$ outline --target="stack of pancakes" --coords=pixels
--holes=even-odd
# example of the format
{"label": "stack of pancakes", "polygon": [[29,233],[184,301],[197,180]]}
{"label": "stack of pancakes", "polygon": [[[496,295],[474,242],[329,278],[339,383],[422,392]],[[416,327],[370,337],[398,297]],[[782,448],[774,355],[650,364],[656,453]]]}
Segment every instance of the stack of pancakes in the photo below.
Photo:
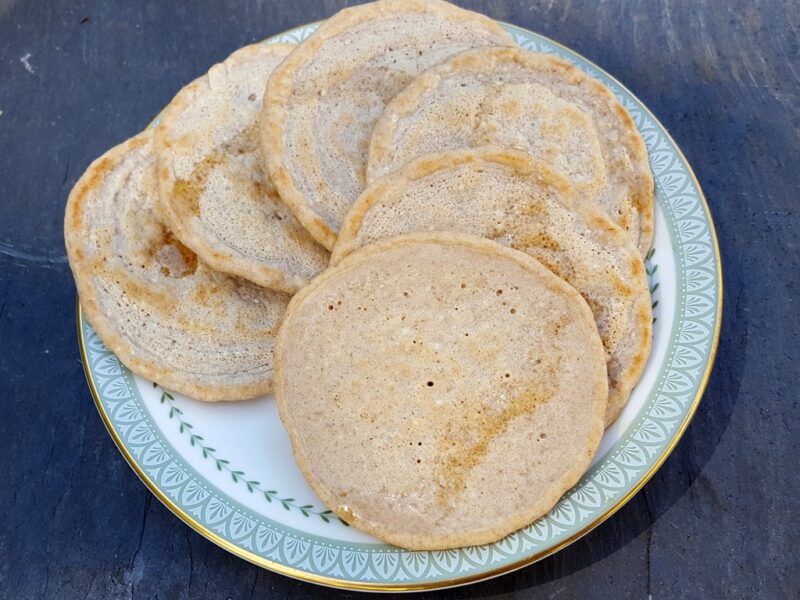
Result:
{"label": "stack of pancakes", "polygon": [[107,346],[133,371],[198,400],[238,400],[274,392],[300,468],[322,500],[348,522],[387,541],[410,549],[440,549],[494,541],[544,514],[585,473],[606,427],[621,414],[650,352],[652,315],[643,259],[653,237],[653,184],[644,143],[626,111],[607,88],[561,59],[520,49],[497,22],[438,0],[381,0],[337,13],[300,45],[262,44],[245,47],[181,90],[153,127],[112,149],[92,164],[71,193],[65,217],[66,244],[84,312]]}

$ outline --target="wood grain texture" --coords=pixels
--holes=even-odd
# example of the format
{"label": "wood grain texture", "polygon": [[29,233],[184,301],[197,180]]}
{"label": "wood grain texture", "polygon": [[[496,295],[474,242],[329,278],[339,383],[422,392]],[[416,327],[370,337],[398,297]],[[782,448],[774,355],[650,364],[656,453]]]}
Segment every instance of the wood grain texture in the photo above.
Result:
{"label": "wood grain texture", "polygon": [[[795,356],[800,330],[800,167],[800,4],[795,0],[743,1],[495,0],[461,4],[556,38],[599,64],[632,89],[671,131],[698,174],[716,219],[725,273],[725,311],[717,363],[707,393],[684,439],[646,488],[602,527],[553,557],[506,577],[430,597],[565,598],[795,598],[800,592],[797,556],[800,503],[798,392],[800,365]],[[238,47],[301,23],[328,16],[346,3],[332,0],[152,2],[57,1],[42,3],[0,0],[0,445],[5,483],[0,489],[0,598],[283,598],[356,596],[298,582],[257,568],[231,556],[193,532],[150,496],[121,458],[94,409],[79,361],[74,318],[75,292],[64,255],[61,226],[68,190],[93,158],[142,128],[179,88]]]}

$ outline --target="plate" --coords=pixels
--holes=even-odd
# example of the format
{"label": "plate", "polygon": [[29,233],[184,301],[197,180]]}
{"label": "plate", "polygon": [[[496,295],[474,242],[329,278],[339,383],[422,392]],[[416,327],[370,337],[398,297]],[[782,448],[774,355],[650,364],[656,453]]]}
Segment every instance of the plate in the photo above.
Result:
{"label": "plate", "polygon": [[[700,186],[682,153],[657,119],[625,87],[595,65],[557,42],[507,23],[503,25],[523,48],[559,55],[607,85],[629,111],[648,146],[656,187],[656,226],[654,247],[646,259],[654,310],[653,350],[644,374],[622,416],[606,432],[591,468],[546,516],[494,544],[439,552],[411,552],[388,546],[346,524],[319,502],[298,470],[271,396],[239,403],[208,404],[187,399],[129,372],[105,346],[78,310],[79,339],[84,368],[98,410],[116,444],[139,477],[161,501],[192,528],[234,554],[270,570],[315,583],[358,590],[404,591],[447,587],[478,581],[508,572],[547,557],[582,536],[613,514],[645,484],[674,448],[698,406],[715,355],[720,327],[722,296],[721,264],[713,223]],[[316,23],[296,28],[264,42],[301,42],[320,25]]]}

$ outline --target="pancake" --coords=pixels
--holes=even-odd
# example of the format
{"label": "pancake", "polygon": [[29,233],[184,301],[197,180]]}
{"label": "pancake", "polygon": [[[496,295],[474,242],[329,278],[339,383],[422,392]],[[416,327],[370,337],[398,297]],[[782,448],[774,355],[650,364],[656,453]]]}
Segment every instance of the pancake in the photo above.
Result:
{"label": "pancake", "polygon": [[[400,168],[421,155],[482,146],[490,144],[521,149],[529,152],[536,158],[561,170],[583,196],[594,198],[607,186],[607,177],[605,163],[597,131],[591,118],[573,104],[562,99],[541,85],[529,82],[509,83],[488,79],[476,85],[462,86],[463,77],[441,78],[435,68],[417,78],[410,87],[413,91],[399,93],[402,101],[423,87],[434,97],[425,96],[416,107],[413,117],[405,113],[396,121],[394,103],[389,104],[385,119],[381,119],[374,139],[376,147],[368,167],[368,182]],[[393,144],[392,150],[385,150],[384,143]],[[386,130],[393,130],[390,141]]]}
{"label": "pancake", "polygon": [[486,17],[438,0],[380,0],[375,2],[343,10],[326,21],[275,70],[268,82],[261,123],[261,139],[266,169],[283,199],[314,238],[327,248],[332,248],[342,221],[349,207],[363,189],[368,148],[374,124],[388,101],[422,71],[456,53],[471,48],[493,45],[512,45],[513,41],[500,25]]}
{"label": "pancake", "polygon": [[159,170],[160,198],[159,213],[179,240],[215,269],[240,276],[266,287],[293,293],[327,266],[328,252],[314,241],[282,201],[262,169],[257,127],[266,81],[273,70],[295,46],[287,44],[255,44],[238,50],[222,63],[212,67],[208,73],[183,88],[164,111],[155,133],[155,148]]}
{"label": "pancake", "polygon": [[332,265],[359,247],[404,233],[443,230],[462,232],[486,237],[530,254],[578,290],[592,309],[606,351],[609,382],[609,400],[605,420],[608,426],[618,417],[643,371],[651,346],[652,316],[648,283],[642,258],[629,237],[602,212],[577,201],[575,190],[559,173],[523,152],[492,147],[426,156],[371,184],[351,209],[332,254]]}
{"label": "pancake", "polygon": [[156,169],[150,129],[110,150],[90,166],[71,191],[65,215],[65,237],[68,256],[86,317],[105,344],[130,370],[176,391],[201,400],[233,400],[259,396],[272,390],[274,336],[288,301],[288,296],[212,270],[167,231],[152,212],[157,193]]}
{"label": "pancake", "polygon": [[558,57],[517,48],[484,48],[461,53],[430,69],[415,80],[390,102],[376,125],[371,141],[367,177],[370,182],[423,154],[488,144],[514,147],[526,150],[563,171],[577,187],[582,201],[598,206],[628,233],[644,257],[653,242],[653,183],[646,146],[628,112],[604,85]]}
{"label": "pancake", "polygon": [[276,398],[298,465],[321,500],[349,523],[389,543],[413,550],[433,550],[494,542],[546,513],[586,470],[602,436],[607,392],[604,353],[590,309],[577,292],[527,255],[482,238],[460,234],[439,233],[403,236],[361,249],[318,277],[291,300],[276,343]]}

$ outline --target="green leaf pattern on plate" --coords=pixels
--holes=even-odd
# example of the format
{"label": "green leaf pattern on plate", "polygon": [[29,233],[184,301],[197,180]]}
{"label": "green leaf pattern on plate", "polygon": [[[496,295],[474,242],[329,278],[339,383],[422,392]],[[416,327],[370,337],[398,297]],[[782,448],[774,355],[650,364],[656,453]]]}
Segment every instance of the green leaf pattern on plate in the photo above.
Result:
{"label": "green leaf pattern on plate", "polygon": [[175,419],[178,423],[180,433],[188,433],[190,445],[198,447],[201,451],[204,459],[211,459],[215,464],[218,471],[224,471],[230,474],[233,483],[244,483],[248,492],[262,495],[267,502],[277,501],[287,510],[295,509],[305,517],[316,516],[326,523],[337,520],[342,524],[349,527],[348,523],[336,515],[330,510],[316,508],[310,504],[299,506],[292,497],[281,498],[278,491],[264,489],[259,481],[248,479],[244,471],[231,469],[229,460],[217,457],[217,449],[204,444],[204,437],[193,432],[194,426],[183,418],[183,410],[175,406],[174,398],[170,393],[159,386],[156,382],[152,382],[152,387],[161,390],[159,403],[167,406],[169,419]]}

